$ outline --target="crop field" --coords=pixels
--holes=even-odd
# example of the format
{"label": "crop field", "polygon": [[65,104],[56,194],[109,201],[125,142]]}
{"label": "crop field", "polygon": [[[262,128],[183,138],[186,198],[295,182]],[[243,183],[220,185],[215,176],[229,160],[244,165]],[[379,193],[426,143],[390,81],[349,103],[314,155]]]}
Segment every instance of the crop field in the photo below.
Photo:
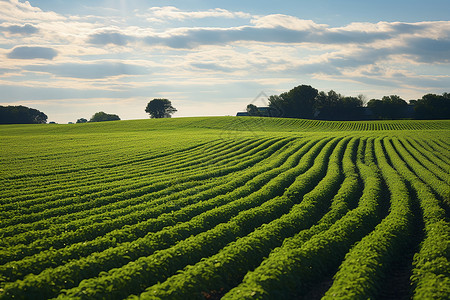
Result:
{"label": "crop field", "polygon": [[245,117],[204,117],[194,118],[160,119],[63,125],[2,125],[0,132],[0,299],[360,299],[449,299],[450,292],[450,121],[401,121],[337,122]]}

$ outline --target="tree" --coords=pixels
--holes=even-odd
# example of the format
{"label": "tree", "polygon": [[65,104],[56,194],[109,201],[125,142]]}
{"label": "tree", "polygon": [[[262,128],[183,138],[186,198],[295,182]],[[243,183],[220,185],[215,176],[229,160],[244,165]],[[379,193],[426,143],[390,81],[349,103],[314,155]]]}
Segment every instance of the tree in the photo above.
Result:
{"label": "tree", "polygon": [[450,93],[444,93],[443,95],[429,94],[423,96],[422,99],[415,101],[415,110],[417,118],[422,119],[450,119]]}
{"label": "tree", "polygon": [[375,117],[380,118],[383,114],[384,109],[382,100],[377,99],[372,99],[368,102],[367,106]]}
{"label": "tree", "polygon": [[360,100],[361,106],[366,106],[368,102],[368,101],[367,97],[363,94],[360,94],[356,97]]}
{"label": "tree", "polygon": [[281,111],[283,117],[302,118],[313,118],[314,114],[314,110],[315,98],[318,94],[318,90],[310,86],[304,85],[300,85],[290,90],[289,92],[280,94],[279,96],[273,96],[269,97],[269,107],[275,110]]}
{"label": "tree", "polygon": [[319,92],[315,99],[315,108],[321,110],[325,108],[335,107],[342,98],[342,95],[335,92],[335,91],[331,90],[327,93],[323,92],[324,91]]}
{"label": "tree", "polygon": [[294,117],[301,118],[313,118],[314,114],[314,106],[315,98],[318,94],[318,90],[307,85],[302,85],[294,88],[289,91],[287,95],[290,103],[289,107],[291,110],[287,113]]}
{"label": "tree", "polygon": [[402,112],[407,106],[407,102],[395,94],[390,96],[385,96],[380,100],[376,99],[372,99],[368,102],[367,106],[377,118],[386,119],[393,119],[401,117]]}
{"label": "tree", "polygon": [[84,123],[88,122],[87,119],[83,118],[81,118],[77,120],[76,123]]}
{"label": "tree", "polygon": [[317,111],[319,119],[330,120],[355,120],[360,118],[358,108],[362,106],[363,102],[361,97],[346,97],[339,94],[332,90],[331,90],[326,94],[325,92],[321,92],[316,96],[315,101],[315,107]]}
{"label": "tree", "polygon": [[268,99],[270,112],[272,117],[286,117],[286,116],[283,111],[284,111],[285,107],[284,107],[286,102],[284,98],[282,97],[287,93],[284,93],[280,95],[270,95]]}
{"label": "tree", "polygon": [[108,114],[104,112],[96,112],[91,118],[89,122],[94,122],[111,121],[115,121],[120,120],[119,116],[114,114]]}
{"label": "tree", "polygon": [[23,106],[0,106],[0,124],[46,124],[48,116],[38,110],[30,108]]}
{"label": "tree", "polygon": [[247,106],[246,110],[249,116],[260,116],[259,110],[258,110],[257,106],[254,105],[254,104],[251,104],[247,105]]}
{"label": "tree", "polygon": [[315,105],[314,105],[318,119],[322,119],[327,120],[339,119],[337,117],[340,112],[337,112],[339,103],[343,97],[341,94],[339,94],[332,90],[327,93],[323,92],[324,91],[319,92],[315,99]]}
{"label": "tree", "polygon": [[348,97],[343,97],[339,103],[338,109],[339,113],[338,115],[340,120],[357,120],[361,117],[359,108],[363,106],[363,101],[360,97],[356,97],[346,96]]}
{"label": "tree", "polygon": [[171,102],[167,99],[152,99],[147,105],[145,112],[149,113],[151,118],[170,118],[172,114],[176,112],[178,110],[172,106]]}

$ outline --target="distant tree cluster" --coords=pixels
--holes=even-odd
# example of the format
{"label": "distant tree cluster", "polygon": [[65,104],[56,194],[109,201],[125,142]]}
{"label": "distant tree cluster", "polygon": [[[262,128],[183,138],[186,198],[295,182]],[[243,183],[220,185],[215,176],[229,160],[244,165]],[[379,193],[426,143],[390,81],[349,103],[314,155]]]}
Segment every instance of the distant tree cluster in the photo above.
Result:
{"label": "distant tree cluster", "polygon": [[322,91],[316,96],[314,105],[315,111],[315,116],[317,119],[332,120],[353,120],[358,119],[361,112],[360,108],[364,105],[364,96],[360,95],[357,97],[342,96],[344,95],[339,94],[332,90],[327,93]]}
{"label": "distant tree cluster", "polygon": [[330,120],[352,120],[417,118],[418,119],[450,119],[450,96],[447,92],[442,95],[429,94],[425,95],[419,100],[410,100],[409,104],[397,95],[384,96],[381,100],[377,99],[372,99],[366,103],[366,98],[362,94],[355,97],[344,96],[332,90],[327,93],[318,90],[308,85],[300,85],[287,92],[277,95],[273,95],[268,98],[269,104],[266,108],[258,107],[253,104],[248,104],[246,113],[239,113],[238,115],[278,117]]}
{"label": "distant tree cluster", "polygon": [[0,124],[45,124],[47,121],[47,115],[40,111],[35,109],[22,106],[0,106]]}
{"label": "distant tree cluster", "polygon": [[88,121],[88,120],[84,118],[81,118],[77,120],[76,123],[87,123]]}
{"label": "distant tree cluster", "polygon": [[[118,115],[112,114],[108,114],[102,111],[94,114],[89,121],[90,122],[96,122],[111,121],[115,121],[120,120],[120,117]],[[86,119],[80,119],[76,122],[79,123],[84,123],[84,120]],[[79,121],[81,122],[78,122]]]}
{"label": "distant tree cluster", "polygon": [[292,89],[288,92],[269,97],[269,107],[272,111],[272,115],[282,117],[312,119],[335,120],[350,120],[357,119],[360,112],[359,108],[363,106],[364,97],[361,95],[357,97],[347,97],[337,93],[332,90],[327,93],[318,90],[308,85],[301,85]]}
{"label": "distant tree cluster", "polygon": [[416,119],[450,119],[450,94],[448,93],[441,94],[443,95],[429,94],[425,95],[420,99],[416,101],[409,101],[415,105]]}
{"label": "distant tree cluster", "polygon": [[257,106],[253,104],[249,104],[249,106],[248,104],[246,110],[249,116],[261,116],[261,114]]}
{"label": "distant tree cluster", "polygon": [[102,111],[94,114],[89,121],[87,119],[83,118],[81,118],[77,119],[76,123],[78,124],[82,123],[93,122],[114,121],[116,121],[120,120],[120,117],[118,115],[112,114],[108,114]]}
{"label": "distant tree cluster", "polygon": [[376,99],[372,99],[368,102],[367,106],[371,111],[374,116],[379,119],[397,119],[402,117],[402,112],[408,105],[406,101],[395,95],[390,96],[385,96],[380,100]]}

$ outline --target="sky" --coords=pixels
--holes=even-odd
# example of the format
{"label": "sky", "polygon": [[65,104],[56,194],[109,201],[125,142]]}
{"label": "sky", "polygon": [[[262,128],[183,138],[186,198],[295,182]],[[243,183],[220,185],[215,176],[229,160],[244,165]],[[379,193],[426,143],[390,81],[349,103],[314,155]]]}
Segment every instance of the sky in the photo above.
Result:
{"label": "sky", "polygon": [[173,117],[234,115],[251,103],[260,106],[267,105],[267,97],[285,92],[301,84],[310,85],[320,91],[332,90],[347,96],[365,95],[367,99],[378,98],[388,95],[398,95],[406,100],[417,99],[428,93],[441,94],[450,90],[450,0],[402,0],[357,1],[352,0],[278,1],[158,0],[111,0],[91,1],[38,0],[34,1],[0,0],[0,105],[23,105],[37,109],[47,114],[48,120],[60,123],[74,122],[80,118],[90,119],[93,114],[100,111],[119,115],[122,120],[149,118],[144,109],[150,100],[157,98],[167,98],[177,110]]}

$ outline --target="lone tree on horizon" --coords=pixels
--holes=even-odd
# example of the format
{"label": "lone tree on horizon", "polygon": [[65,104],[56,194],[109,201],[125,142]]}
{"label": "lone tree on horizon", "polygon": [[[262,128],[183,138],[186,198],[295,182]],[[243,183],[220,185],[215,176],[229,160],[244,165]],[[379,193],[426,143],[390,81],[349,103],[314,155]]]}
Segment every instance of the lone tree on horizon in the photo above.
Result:
{"label": "lone tree on horizon", "polygon": [[177,111],[177,109],[172,106],[171,102],[167,99],[152,99],[147,105],[145,112],[149,113],[151,118],[171,118],[171,115]]}

